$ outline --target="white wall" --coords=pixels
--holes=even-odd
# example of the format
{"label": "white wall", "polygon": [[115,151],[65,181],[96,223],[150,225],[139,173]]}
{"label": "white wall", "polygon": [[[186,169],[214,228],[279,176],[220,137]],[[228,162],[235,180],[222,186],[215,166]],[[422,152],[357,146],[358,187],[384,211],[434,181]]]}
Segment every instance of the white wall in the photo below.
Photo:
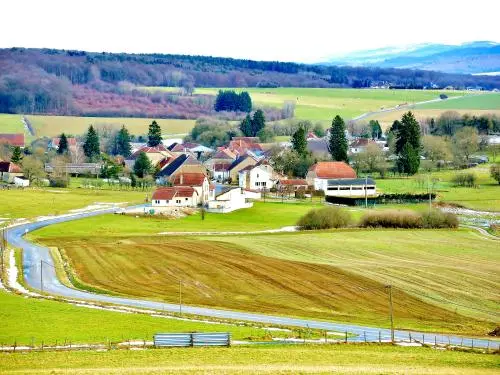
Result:
{"label": "white wall", "polygon": [[197,194],[195,194],[191,197],[179,197],[181,198],[175,197],[169,201],[165,200],[152,200],[152,207],[190,207],[197,206],[198,202],[197,201]]}

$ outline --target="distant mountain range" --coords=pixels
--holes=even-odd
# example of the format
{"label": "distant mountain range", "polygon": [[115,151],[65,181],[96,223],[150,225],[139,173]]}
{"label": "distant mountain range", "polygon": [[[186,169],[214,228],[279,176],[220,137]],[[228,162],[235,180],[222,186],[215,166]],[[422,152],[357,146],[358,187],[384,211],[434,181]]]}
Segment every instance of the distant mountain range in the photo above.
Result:
{"label": "distant mountain range", "polygon": [[485,41],[478,41],[457,45],[433,44],[420,44],[403,47],[389,47],[355,52],[347,55],[333,56],[319,63],[323,64],[345,66],[356,66],[390,68],[402,68],[439,71],[449,73],[474,74],[487,73],[493,74],[500,71],[500,43]]}

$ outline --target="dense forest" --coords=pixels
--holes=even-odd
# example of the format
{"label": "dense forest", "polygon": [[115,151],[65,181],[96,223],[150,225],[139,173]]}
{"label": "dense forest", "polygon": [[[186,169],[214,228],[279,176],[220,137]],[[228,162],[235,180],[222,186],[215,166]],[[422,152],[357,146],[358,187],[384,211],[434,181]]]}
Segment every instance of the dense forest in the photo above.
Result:
{"label": "dense forest", "polygon": [[[390,85],[400,88],[440,87],[451,86],[460,88],[480,86],[485,89],[500,88],[500,77],[474,76],[402,69],[388,69],[311,65],[283,62],[257,61],[203,56],[153,54],[122,54],[44,49],[0,49],[0,113],[48,113],[52,114],[145,116],[187,118],[194,118],[214,112],[214,98],[210,96],[190,96],[194,87],[367,87],[375,85]],[[140,90],[136,86],[175,86],[183,89],[184,95],[169,93],[151,93]]]}

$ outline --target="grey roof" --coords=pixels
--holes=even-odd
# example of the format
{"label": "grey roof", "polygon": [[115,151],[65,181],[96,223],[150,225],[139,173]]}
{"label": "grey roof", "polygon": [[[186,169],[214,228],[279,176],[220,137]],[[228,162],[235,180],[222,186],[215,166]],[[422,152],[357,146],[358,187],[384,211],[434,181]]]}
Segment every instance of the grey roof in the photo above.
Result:
{"label": "grey roof", "polygon": [[359,185],[365,185],[366,182],[369,185],[376,185],[375,180],[371,179],[373,178],[368,178],[367,181],[363,178],[358,178],[356,179],[330,179],[327,181],[327,185],[330,186],[338,186]]}
{"label": "grey roof", "polygon": [[157,177],[168,177],[174,173],[188,158],[188,156],[184,154],[182,154],[172,161],[168,166],[158,173]]}
{"label": "grey roof", "polygon": [[320,154],[328,153],[328,144],[326,140],[322,138],[318,139],[309,139],[307,142],[307,148],[309,152]]}

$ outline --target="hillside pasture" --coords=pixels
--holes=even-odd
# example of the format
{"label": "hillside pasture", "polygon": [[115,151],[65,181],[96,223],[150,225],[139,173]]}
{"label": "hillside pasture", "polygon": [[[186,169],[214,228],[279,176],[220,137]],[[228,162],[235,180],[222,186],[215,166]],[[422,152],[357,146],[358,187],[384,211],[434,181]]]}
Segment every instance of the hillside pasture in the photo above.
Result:
{"label": "hillside pasture", "polygon": [[[85,284],[124,295],[170,302],[179,301],[179,279],[181,280],[183,301],[187,304],[265,313],[388,326],[388,297],[383,278],[369,278],[358,272],[350,272],[345,265],[338,267],[322,262],[304,262],[297,259],[284,259],[266,250],[256,253],[262,245],[286,251],[292,253],[311,245],[312,237],[307,235],[282,236],[278,235],[231,237],[227,239],[209,240],[177,237],[125,236],[119,238],[98,236],[86,237],[59,237],[45,238],[42,242],[46,245],[61,247],[78,277]],[[394,289],[393,296],[396,301],[394,306],[398,328],[432,329],[485,334],[485,323],[459,315],[438,305],[422,301],[419,297],[412,296],[401,289]],[[327,245],[336,234],[321,237],[310,250],[315,251],[331,248]],[[345,235],[335,248],[345,247],[356,248],[346,244]],[[398,254],[400,259],[404,259],[405,254]],[[332,253],[324,253],[328,258]]]}
{"label": "hillside pasture", "polygon": [[[50,137],[59,136],[62,132],[73,135],[83,135],[87,130],[90,125],[99,126],[104,126],[116,129],[120,129],[122,125],[126,126],[131,134],[138,135],[143,135],[147,134],[149,125],[154,120],[149,118],[137,118],[85,117],[29,115],[28,118],[32,123],[37,137],[41,137],[45,136]],[[172,119],[156,119],[162,130],[163,136],[174,136],[178,135],[181,137],[190,132],[196,120]]]}
{"label": "hillside pasture", "polygon": [[486,93],[488,94],[469,95],[461,98],[457,98],[452,100],[444,100],[437,102],[421,104],[416,107],[426,109],[447,109],[445,110],[456,109],[481,110],[500,109],[500,93]]}
{"label": "hillside pasture", "polygon": [[22,116],[14,114],[0,114],[0,133],[9,133],[7,134],[16,133],[25,133],[25,129],[21,120]]}
{"label": "hillside pasture", "polygon": [[[258,106],[268,106],[281,108],[286,100],[296,104],[295,117],[299,119],[305,119],[313,121],[331,122],[332,118],[337,114],[347,119],[353,118],[362,114],[407,103],[414,103],[438,98],[441,91],[429,90],[398,90],[376,89],[342,89],[320,88],[226,88],[237,91],[248,91],[254,104]],[[203,94],[216,95],[220,88],[195,88],[195,94]],[[166,91],[170,92],[178,90],[178,88],[164,87],[145,87],[150,91]],[[446,92],[450,96],[460,96],[466,93],[459,91]]]}

